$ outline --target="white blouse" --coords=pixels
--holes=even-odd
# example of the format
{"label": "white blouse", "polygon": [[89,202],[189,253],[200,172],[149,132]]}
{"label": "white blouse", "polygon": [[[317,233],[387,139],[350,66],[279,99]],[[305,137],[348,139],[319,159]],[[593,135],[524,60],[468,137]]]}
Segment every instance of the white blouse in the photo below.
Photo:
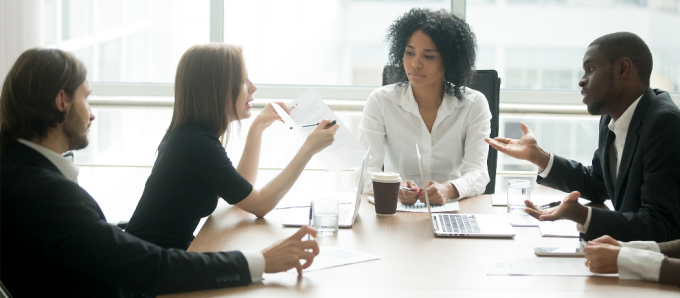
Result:
{"label": "white blouse", "polygon": [[[366,182],[363,191],[373,193],[371,178],[374,172],[381,172],[384,164],[384,172],[397,172],[402,176],[402,180],[414,180],[419,187],[425,187],[427,181],[435,181],[439,183],[451,182],[457,189],[461,198],[468,197],[483,193],[489,181],[487,166],[488,144],[483,140],[490,135],[490,121],[492,117],[485,96],[478,91],[466,88],[461,101],[452,95],[445,95],[430,134],[419,112],[410,83],[403,83],[384,86],[372,92],[367,100],[360,125],[361,133],[360,141],[365,148],[370,147],[370,157]],[[421,179],[415,147],[416,142],[421,151],[425,181]]]}

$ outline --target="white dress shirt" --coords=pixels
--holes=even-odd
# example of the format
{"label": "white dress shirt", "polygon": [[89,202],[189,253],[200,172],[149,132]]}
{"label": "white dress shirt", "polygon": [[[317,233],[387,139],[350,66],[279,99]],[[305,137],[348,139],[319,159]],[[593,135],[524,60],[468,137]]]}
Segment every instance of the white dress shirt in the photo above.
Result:
{"label": "white dress shirt", "polygon": [[57,168],[68,180],[78,183],[77,178],[79,171],[79,167],[68,159],[57,153],[51,150],[37,144],[24,139],[18,139],[17,141],[35,150],[41,154],[57,167]]}
{"label": "white dress shirt", "polygon": [[657,282],[659,281],[661,265],[665,257],[660,251],[658,244],[653,241],[634,241],[630,242],[619,242],[622,247],[617,258],[617,265],[620,279],[643,280]]}
{"label": "white dress shirt", "polygon": [[[489,181],[487,166],[488,144],[483,140],[490,135],[490,121],[492,117],[485,96],[479,92],[466,87],[462,100],[445,94],[430,133],[427,128],[420,114],[410,83],[386,85],[373,91],[368,97],[360,124],[361,134],[360,141],[365,148],[370,147],[370,157],[367,177],[372,177],[373,173],[382,171],[383,164],[385,172],[398,172],[403,180],[414,180],[419,187],[425,187],[429,180],[440,183],[451,182],[459,192],[459,198],[472,196],[483,193]],[[423,170],[426,181],[422,181],[415,147],[417,142],[422,156]],[[364,190],[373,193],[371,179],[367,179]]]}
{"label": "white dress shirt", "polygon": [[[18,139],[19,142],[35,150],[46,158],[55,165],[60,172],[69,180],[77,183],[77,178],[79,171],[79,167],[63,156],[49,149],[29,141],[22,139]],[[265,269],[265,261],[261,252],[257,251],[242,251],[243,254],[248,264],[252,282],[260,282]]]}
{"label": "white dress shirt", "polygon": [[[610,169],[605,169],[610,171],[610,175],[614,186],[616,185],[616,180],[621,161],[622,155],[629,126],[636,108],[642,96],[641,94],[626,110],[616,121],[612,118],[607,126],[615,135],[614,146],[610,146],[609,153],[610,158],[616,157],[616,166],[610,161]],[[577,228],[579,232],[586,233],[588,229],[591,219],[592,211],[591,207],[588,207],[588,215],[585,224],[583,225],[577,223]],[[538,175],[544,178],[547,177],[553,165],[554,157],[551,152],[549,162],[545,169]]]}

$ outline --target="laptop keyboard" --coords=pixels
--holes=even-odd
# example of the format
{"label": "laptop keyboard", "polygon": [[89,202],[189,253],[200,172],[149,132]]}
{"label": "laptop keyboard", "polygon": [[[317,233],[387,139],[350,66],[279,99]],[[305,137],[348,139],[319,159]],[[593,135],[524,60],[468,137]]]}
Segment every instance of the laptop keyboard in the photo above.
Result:
{"label": "laptop keyboard", "polygon": [[476,219],[474,215],[441,214],[442,228],[442,232],[451,233],[481,233]]}

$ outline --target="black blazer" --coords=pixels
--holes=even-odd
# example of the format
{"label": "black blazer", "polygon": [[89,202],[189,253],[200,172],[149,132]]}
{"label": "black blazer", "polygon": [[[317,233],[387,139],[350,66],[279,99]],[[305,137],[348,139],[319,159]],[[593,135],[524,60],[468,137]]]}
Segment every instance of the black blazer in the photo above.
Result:
{"label": "black blazer", "polygon": [[608,125],[611,119],[609,115],[602,115],[599,126],[599,145],[594,155],[591,166],[584,166],[580,163],[555,155],[552,168],[547,178],[537,177],[537,183],[567,192],[580,191],[583,198],[602,204],[609,197],[616,211],[609,211],[593,208],[591,221],[584,239],[590,240],[607,234],[621,241],[650,240],[662,242],[680,238],[680,150],[680,111],[666,91],[647,89],[643,95],[634,112],[628,130],[616,183],[612,184],[609,169],[609,146],[613,146],[614,133],[609,130]]}
{"label": "black blazer", "polygon": [[67,180],[51,162],[38,152],[15,141],[1,157],[0,253],[1,265],[0,278],[14,297],[51,297],[65,295],[72,297],[129,297],[132,293],[161,294],[249,284],[251,279],[246,259],[241,252],[191,253],[175,249],[164,249],[121,231],[107,223],[98,205],[89,194],[75,183]]}

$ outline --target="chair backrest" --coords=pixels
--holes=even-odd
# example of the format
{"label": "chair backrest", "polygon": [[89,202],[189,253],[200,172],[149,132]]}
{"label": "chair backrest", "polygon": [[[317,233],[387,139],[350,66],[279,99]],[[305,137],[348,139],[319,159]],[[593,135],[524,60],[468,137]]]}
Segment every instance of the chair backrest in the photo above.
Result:
{"label": "chair backrest", "polygon": [[[476,70],[473,81],[468,87],[483,93],[487,99],[492,116],[490,138],[494,138],[498,136],[499,128],[499,99],[501,79],[500,79],[496,70]],[[487,185],[484,194],[494,194],[495,192],[497,157],[498,152],[489,146],[489,150],[487,160],[487,165],[490,181]],[[382,83],[383,86],[394,83],[395,79],[389,75],[395,73],[391,71],[392,67],[388,65],[383,68]]]}

